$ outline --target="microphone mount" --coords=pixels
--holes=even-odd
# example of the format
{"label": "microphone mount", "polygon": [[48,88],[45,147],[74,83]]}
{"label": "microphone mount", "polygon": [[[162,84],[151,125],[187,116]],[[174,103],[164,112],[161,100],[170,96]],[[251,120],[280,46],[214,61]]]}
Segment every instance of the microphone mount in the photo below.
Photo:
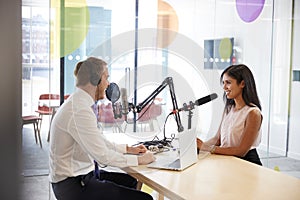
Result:
{"label": "microphone mount", "polygon": [[169,115],[178,113],[182,111],[187,111],[189,112],[188,117],[188,129],[191,129],[191,120],[193,112],[191,111],[195,108],[195,104],[197,106],[199,106],[203,104],[207,103],[217,98],[217,94],[215,93],[213,93],[197,100],[194,102],[190,101],[188,106],[185,102],[183,105],[183,107],[172,111]]}
{"label": "microphone mount", "polygon": [[[106,90],[106,95],[109,100],[112,101],[114,114],[115,119],[120,118],[123,116],[121,115],[126,115],[131,111],[135,113],[139,113],[151,102],[155,99],[158,94],[168,86],[169,86],[169,90],[172,102],[173,108],[173,110],[178,110],[178,107],[175,93],[173,81],[172,77],[168,77],[164,79],[164,80],[144,101],[135,106],[133,103],[128,103],[128,112],[123,112],[123,110],[122,105],[119,104],[115,104],[119,98],[120,96],[120,91],[118,85],[114,83],[110,83],[109,87]],[[177,125],[178,132],[182,132],[184,129],[182,125],[180,117],[179,112],[175,112],[177,113],[171,113],[175,115],[175,118]],[[164,137],[163,142],[167,142],[167,139],[165,135],[165,130],[164,133]]]}
{"label": "microphone mount", "polygon": [[[169,89],[171,97],[173,108],[173,110],[177,110],[178,108],[175,92],[174,87],[173,81],[172,77],[167,77],[161,84],[161,85],[156,88],[144,101],[135,106],[131,103],[129,103],[129,109],[131,109],[134,111],[132,112],[140,113],[150,102],[154,100],[157,95],[168,86],[169,86]],[[182,125],[179,113],[175,113],[175,118],[177,125],[178,132],[182,132],[184,129]]]}

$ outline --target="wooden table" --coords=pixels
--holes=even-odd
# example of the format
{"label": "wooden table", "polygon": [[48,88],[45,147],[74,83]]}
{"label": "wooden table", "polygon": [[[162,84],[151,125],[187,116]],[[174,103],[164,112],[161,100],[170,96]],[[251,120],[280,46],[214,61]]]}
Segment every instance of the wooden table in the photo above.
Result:
{"label": "wooden table", "polygon": [[167,170],[152,169],[145,166],[131,167],[124,168],[123,170],[130,174],[141,182],[147,185],[168,198],[172,200],[182,199],[193,200],[205,199],[206,200],[222,199],[235,200],[244,200],[248,199],[255,200],[265,199],[292,200],[300,200],[300,179],[263,167],[251,163],[231,156],[213,155],[208,154],[205,157],[201,152],[198,162],[185,170],[180,172]]}

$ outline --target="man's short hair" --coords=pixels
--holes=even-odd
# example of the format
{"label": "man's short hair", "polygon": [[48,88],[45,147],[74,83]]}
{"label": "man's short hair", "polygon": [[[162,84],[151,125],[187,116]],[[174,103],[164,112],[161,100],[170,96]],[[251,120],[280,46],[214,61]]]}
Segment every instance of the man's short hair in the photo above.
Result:
{"label": "man's short hair", "polygon": [[101,77],[105,69],[105,66],[107,66],[107,63],[104,61],[98,58],[94,57],[90,57],[86,59],[86,60],[78,62],[74,70],[74,75],[77,77],[76,86],[81,86],[85,85],[90,82],[92,85],[97,86],[101,81]]}

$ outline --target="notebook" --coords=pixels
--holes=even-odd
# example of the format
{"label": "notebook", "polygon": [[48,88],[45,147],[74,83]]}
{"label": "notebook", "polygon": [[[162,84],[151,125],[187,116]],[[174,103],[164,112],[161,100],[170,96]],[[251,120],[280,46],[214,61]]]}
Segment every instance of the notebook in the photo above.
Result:
{"label": "notebook", "polygon": [[[169,151],[164,152],[156,155],[156,160],[153,162],[147,165],[147,167],[151,168],[166,169],[172,170],[181,171],[188,167],[197,162],[198,158],[197,153],[196,136],[196,132],[194,127],[193,129],[186,130],[182,132],[178,133],[177,137],[173,140],[172,144],[175,148],[170,148]],[[174,144],[174,146],[173,143],[177,143],[178,144]]]}

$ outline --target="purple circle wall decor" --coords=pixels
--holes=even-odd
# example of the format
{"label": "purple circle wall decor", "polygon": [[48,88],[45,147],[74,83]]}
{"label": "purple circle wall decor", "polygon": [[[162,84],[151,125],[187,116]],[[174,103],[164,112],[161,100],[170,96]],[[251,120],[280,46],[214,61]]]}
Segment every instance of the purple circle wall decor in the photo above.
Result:
{"label": "purple circle wall decor", "polygon": [[261,13],[265,3],[265,0],[236,0],[236,5],[237,11],[241,19],[246,22],[252,22],[257,19],[260,14]]}

